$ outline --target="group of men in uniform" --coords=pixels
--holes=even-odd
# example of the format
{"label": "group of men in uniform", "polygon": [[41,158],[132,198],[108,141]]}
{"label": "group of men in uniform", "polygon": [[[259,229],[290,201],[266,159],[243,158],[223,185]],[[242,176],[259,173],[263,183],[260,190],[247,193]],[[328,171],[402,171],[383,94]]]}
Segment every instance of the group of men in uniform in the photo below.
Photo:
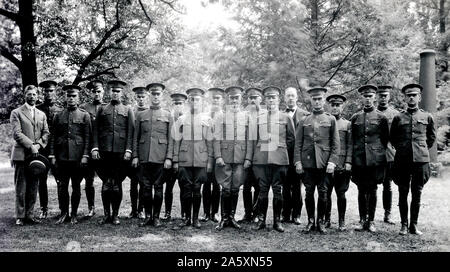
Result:
{"label": "group of men in uniform", "polygon": [[[41,204],[40,220],[48,217],[47,172],[37,176],[29,174],[41,163],[51,168],[58,186],[58,200],[61,213],[56,223],[77,223],[77,212],[81,196],[80,183],[84,177],[89,217],[95,215],[93,182],[95,171],[102,181],[101,195],[104,213],[101,223],[120,224],[119,211],[123,195],[122,183],[126,177],[130,178],[131,218],[138,217],[142,219],[141,226],[161,226],[161,220],[171,219],[174,183],[177,179],[180,189],[182,227],[191,225],[196,228],[202,227],[200,221],[218,221],[216,229],[221,230],[228,226],[239,229],[240,225],[235,218],[240,189],[243,185],[244,216],[241,222],[254,222],[256,231],[266,228],[269,192],[272,188],[273,229],[284,232],[283,222],[292,222],[299,225],[302,206],[301,183],[305,185],[305,202],[308,220],[304,232],[316,230],[323,234],[331,225],[332,189],[336,192],[340,232],[345,230],[346,194],[351,179],[357,186],[360,220],[356,230],[376,232],[374,221],[378,184],[383,184],[384,221],[391,224],[392,180],[398,185],[402,236],[407,233],[421,234],[417,227],[421,192],[430,175],[428,150],[434,143],[436,136],[432,115],[418,108],[422,86],[413,83],[402,87],[408,109],[400,113],[388,105],[391,86],[364,85],[358,89],[363,101],[363,109],[347,121],[342,115],[346,97],[336,94],[325,96],[327,89],[319,86],[308,88],[312,109],[311,113],[297,107],[297,90],[292,87],[282,90],[274,85],[261,89],[253,87],[245,90],[239,86],[208,89],[211,104],[210,111],[204,111],[204,89],[192,88],[183,93],[171,93],[171,111],[164,109],[162,103],[165,85],[153,82],[145,87],[135,87],[137,106],[133,108],[122,103],[121,98],[127,83],[120,80],[112,80],[107,83],[112,99],[108,104],[102,102],[104,91],[102,82],[94,79],[85,86],[92,92],[93,101],[79,106],[80,86],[65,85],[66,105],[64,109],[56,105],[56,81],[45,81],[38,85],[44,90],[45,101],[36,107],[37,88],[31,85],[25,88],[25,104],[10,114],[16,142],[12,154],[15,167],[17,225],[39,222],[31,216],[38,186]],[[410,188],[412,193],[411,214],[409,223],[407,198]],[[287,107],[284,111],[279,109],[282,94]],[[160,217],[162,203],[165,198],[165,213]],[[246,95],[248,106],[243,110],[242,103]],[[199,218],[202,199],[204,216]],[[326,101],[330,107],[330,113],[325,112]],[[317,210],[314,193],[318,190]],[[67,191],[71,180],[72,195]]]}

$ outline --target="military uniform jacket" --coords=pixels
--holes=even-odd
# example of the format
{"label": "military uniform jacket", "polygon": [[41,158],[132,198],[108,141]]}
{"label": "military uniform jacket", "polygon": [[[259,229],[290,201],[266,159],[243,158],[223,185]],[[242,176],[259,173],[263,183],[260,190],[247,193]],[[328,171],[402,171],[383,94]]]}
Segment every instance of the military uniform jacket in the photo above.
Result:
{"label": "military uniform jacket", "polygon": [[352,165],[357,167],[376,166],[382,165],[386,163],[386,150],[389,139],[389,130],[388,121],[384,114],[374,108],[373,110],[367,112],[363,111],[354,114],[351,119],[351,125],[353,144],[353,152]]}
{"label": "military uniform jacket", "polygon": [[253,145],[253,154],[249,154],[247,157],[255,165],[261,165],[272,164],[285,166],[289,165],[289,161],[288,150],[294,146],[295,140],[295,132],[292,119],[284,112],[276,111],[269,111],[265,110],[260,112],[256,120],[257,123],[256,128],[257,140],[252,141]]}
{"label": "military uniform jacket", "polygon": [[171,135],[171,128],[173,124],[173,118],[169,111],[163,109],[159,108],[151,108],[137,113],[133,141],[133,156],[139,158],[140,163],[145,163],[149,162],[161,164],[164,163],[165,159],[172,159],[173,151],[173,143]]}
{"label": "military uniform jacket", "polygon": [[340,142],[340,146],[339,161],[336,167],[336,170],[344,170],[345,168],[345,163],[347,163],[351,164],[352,162],[352,156],[353,148],[351,128],[351,122],[342,117],[341,117],[335,122],[337,122],[337,126],[339,134]]}
{"label": "military uniform jacket", "polygon": [[395,162],[403,163],[416,162],[430,162],[429,150],[434,144],[436,137],[436,133],[433,118],[431,114],[420,109],[413,112],[409,111],[402,112],[395,116],[392,123],[390,140],[392,144],[396,149]]}
{"label": "military uniform jacket", "polygon": [[90,147],[88,148],[92,149],[93,141],[93,124],[96,119],[97,112],[100,107],[102,107],[106,106],[106,103],[103,103],[95,104],[92,102],[90,103],[85,103],[81,105],[80,106],[79,108],[84,110],[89,113],[91,119],[90,122],[91,126],[90,141]]}
{"label": "military uniform jacket", "polygon": [[[394,117],[398,114],[399,114],[399,111],[391,107],[387,107],[387,109],[383,110],[378,109],[385,115],[388,120],[389,128],[390,128]],[[387,162],[393,162],[394,160],[395,153],[395,149],[389,141],[388,144],[386,152],[386,156]]]}
{"label": "military uniform jacket", "polygon": [[[63,108],[59,106],[55,103],[51,105],[45,102],[36,106],[36,108],[44,112],[47,118],[48,128],[49,128],[50,136],[53,132],[53,126],[52,128],[53,123],[53,119],[55,115],[63,110]],[[49,153],[50,151],[50,147],[48,144],[47,146],[44,150],[44,154],[46,157]]]}
{"label": "military uniform jacket", "polygon": [[97,113],[96,119],[93,126],[93,149],[97,148],[101,151],[106,152],[124,153],[127,150],[132,151],[133,134],[135,118],[132,108],[124,105],[120,103],[116,104],[111,104],[111,103],[103,107],[100,107]]}
{"label": "military uniform jacket", "polygon": [[39,144],[43,149],[47,146],[49,134],[47,119],[45,113],[35,108],[34,118],[33,119],[28,109],[24,104],[22,106],[12,111],[10,117],[10,121],[13,131],[13,137],[16,143],[13,147],[11,155],[11,160],[16,161],[24,161],[26,156],[31,154],[30,149],[33,144]]}
{"label": "military uniform jacket", "polygon": [[[213,127],[214,139],[213,137],[214,155],[215,159],[222,158],[227,165],[233,163],[236,164],[243,164],[246,157],[247,153],[252,154],[252,144],[248,144],[248,116],[246,112],[237,110],[235,111],[227,111],[225,114],[222,112],[216,115],[213,121],[214,125]],[[249,156],[248,159],[252,160]]]}
{"label": "military uniform jacket", "polygon": [[179,167],[207,167],[208,162],[213,160],[212,130],[211,132],[212,121],[208,114],[202,113],[196,113],[194,114],[189,111],[178,118],[173,127],[174,131],[173,132],[175,139],[173,158],[173,163],[179,163]]}
{"label": "military uniform jacket", "polygon": [[56,160],[67,161],[80,161],[83,156],[89,157],[89,153],[91,128],[90,116],[89,113],[82,109],[77,108],[73,110],[65,109],[61,112],[55,115],[53,122],[53,127],[54,131],[50,138],[50,155],[56,156]]}
{"label": "military uniform jacket", "polygon": [[296,130],[294,156],[295,164],[300,161],[303,168],[310,168],[321,169],[327,167],[328,161],[338,166],[340,151],[340,142],[338,129],[335,117],[328,113],[322,111],[320,112],[311,114],[305,117],[299,124]]}
{"label": "military uniform jacket", "polygon": [[[294,129],[297,129],[298,125],[299,125],[301,120],[303,120],[306,116],[310,114],[310,113],[297,107],[293,115],[292,120],[294,124]],[[291,166],[294,166],[294,145],[292,148],[288,150],[289,160]],[[289,114],[287,111],[286,109],[286,113]]]}

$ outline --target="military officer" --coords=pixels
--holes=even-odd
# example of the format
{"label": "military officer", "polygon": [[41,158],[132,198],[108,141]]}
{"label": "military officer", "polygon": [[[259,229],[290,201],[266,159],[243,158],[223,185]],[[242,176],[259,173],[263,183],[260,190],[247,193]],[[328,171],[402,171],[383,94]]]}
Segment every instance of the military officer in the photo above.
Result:
{"label": "military officer", "polygon": [[[216,179],[215,172],[215,164],[213,164],[213,168],[211,173],[207,174],[208,177],[207,180],[203,186],[202,194],[203,198],[203,203],[204,215],[201,221],[206,222],[210,219],[214,222],[218,222],[218,210],[219,206],[221,189]],[[211,99],[210,118],[214,119],[216,115],[222,115],[223,113],[222,109],[225,93],[223,89],[219,88],[211,88],[207,90]]]}
{"label": "military officer", "polygon": [[325,227],[330,228],[331,224],[332,192],[334,187],[337,198],[337,203],[339,223],[339,231],[346,231],[345,222],[346,203],[347,203],[345,194],[349,187],[351,170],[352,156],[352,148],[353,148],[351,132],[351,123],[342,116],[343,107],[346,100],[346,96],[335,94],[327,96],[326,100],[329,104],[331,108],[330,112],[336,119],[336,123],[339,134],[340,142],[340,147],[339,160],[333,175],[329,178],[329,182],[327,194],[327,206],[325,214]]}
{"label": "military officer", "polygon": [[259,183],[260,191],[258,201],[259,214],[260,218],[256,228],[257,230],[266,228],[266,217],[268,206],[268,195],[270,187],[272,187],[273,197],[273,228],[280,232],[284,232],[280,217],[283,202],[282,193],[282,187],[286,178],[289,161],[288,150],[293,148],[295,140],[295,132],[292,120],[286,113],[279,111],[279,106],[281,91],[278,87],[271,86],[263,89],[263,93],[267,106],[267,110],[259,114],[256,121],[257,123],[256,129],[257,139],[252,141],[253,145],[253,153],[246,156],[247,160],[251,162],[255,176]]}
{"label": "military officer", "polygon": [[[245,214],[241,220],[243,222],[252,222],[252,219],[256,224],[259,220],[258,216],[258,212],[257,203],[260,190],[259,184],[254,174],[252,167],[244,168],[245,175],[244,179],[243,192],[243,198]],[[248,104],[246,108],[247,114],[249,120],[256,120],[259,113],[265,110],[261,107],[262,97],[262,90],[258,88],[252,87],[246,90],[245,92],[247,99]],[[252,141],[257,140],[257,132],[256,128],[257,126],[257,122],[249,122],[249,130],[248,139]],[[252,196],[252,186],[254,190]]]}
{"label": "military officer", "polygon": [[[56,113],[60,112],[63,108],[57,105],[56,95],[56,91],[57,83],[52,80],[45,80],[40,83],[38,87],[41,87],[44,94],[44,102],[36,106],[36,108],[44,112],[47,118],[50,134],[54,133],[52,127],[53,122],[53,118]],[[48,197],[47,180],[48,176],[43,175],[39,180],[39,198],[40,202],[41,212],[39,216],[40,219],[46,219],[48,211]],[[48,145],[39,152],[47,158],[49,154],[49,145]]]}
{"label": "military officer", "polygon": [[394,182],[398,185],[399,191],[399,207],[402,227],[401,225],[400,235],[406,235],[408,231],[408,196],[410,188],[412,196],[410,207],[410,216],[409,233],[414,234],[421,235],[422,233],[417,227],[421,198],[422,189],[427,182],[430,176],[430,168],[429,164],[430,160],[429,150],[434,144],[436,137],[435,127],[433,118],[431,114],[418,108],[418,104],[421,99],[422,86],[418,84],[407,84],[402,88],[402,92],[405,96],[405,101],[407,105],[407,110],[396,115],[392,122],[391,128],[390,141],[397,151],[395,155],[394,164],[395,173]]}
{"label": "military officer", "polygon": [[[389,141],[388,146],[386,152],[386,160],[387,160],[385,172],[385,176],[383,182],[383,190],[382,195],[383,203],[383,207],[385,211],[384,218],[384,222],[390,224],[394,224],[391,218],[392,198],[392,177],[393,163],[395,154],[395,150]],[[385,115],[388,119],[389,127],[391,126],[393,118],[400,112],[389,105],[390,92],[393,86],[383,85],[377,87],[377,99],[378,105],[377,109]]]}
{"label": "military officer", "polygon": [[[150,93],[151,105],[149,109],[138,112],[136,118],[135,131],[133,139],[133,157],[132,166],[136,168],[140,164],[140,176],[143,188],[145,219],[140,226],[153,225],[158,228],[161,224],[159,216],[163,199],[163,169],[170,169],[172,165],[173,147],[173,143],[171,140],[171,130],[173,123],[173,119],[169,111],[161,109],[161,104],[163,95],[164,85],[160,83],[152,83],[147,85],[147,89]],[[153,197],[153,188],[155,192]]]}
{"label": "military officer", "polygon": [[[173,189],[176,179],[177,181],[178,172],[175,172],[173,168],[165,169],[166,173],[164,176],[166,185],[164,194],[165,208],[165,213],[162,219],[167,220],[171,219],[171,213],[173,198]],[[187,96],[182,93],[174,93],[170,95],[172,102],[172,110],[171,114],[175,123],[179,117],[183,114],[186,100],[187,100]],[[182,186],[179,181],[178,183],[180,190],[180,204],[182,200]],[[184,219],[184,211],[182,205],[181,210],[181,215],[183,221]],[[174,139],[175,138],[171,137],[170,141],[174,143]]]}
{"label": "military officer", "polygon": [[[312,87],[307,91],[311,98],[312,106],[312,114],[308,115],[300,122],[296,131],[294,158],[297,173],[301,174],[304,173],[304,182],[306,194],[305,201],[308,218],[308,223],[305,228],[305,232],[309,233],[315,226],[320,233],[326,233],[324,219],[327,203],[327,193],[331,175],[334,173],[335,168],[339,161],[340,146],[339,133],[335,117],[329,114],[324,112],[325,97],[324,96],[328,89],[321,87]],[[317,222],[315,219],[315,205],[314,194],[316,186],[318,190],[317,215]]]}
{"label": "military officer", "polygon": [[[243,88],[234,86],[225,89],[227,96],[227,103],[226,110],[214,119],[214,135],[213,139],[214,155],[216,161],[215,174],[217,181],[221,188],[221,220],[216,229],[221,231],[225,226],[230,225],[235,228],[240,229],[241,227],[234,218],[238,201],[240,187],[243,183],[244,179],[244,166],[248,169],[251,165],[252,144],[247,144],[248,134],[248,116],[245,111],[241,111],[240,107],[242,100]],[[248,151],[249,157],[246,156]]]}
{"label": "military officer", "polygon": [[201,185],[206,181],[207,173],[212,172],[213,156],[213,152],[211,130],[211,118],[206,114],[202,113],[204,90],[197,88],[191,88],[186,91],[188,97],[190,109],[177,120],[177,124],[174,125],[175,141],[173,159],[173,166],[175,171],[179,170],[179,180],[183,187],[183,194],[182,201],[183,209],[186,213],[186,218],[179,227],[193,225],[196,229],[201,227],[198,217],[199,210],[201,202]]}
{"label": "military officer", "polygon": [[[141,219],[145,219],[145,215],[143,211],[144,207],[143,192],[144,192],[143,187],[144,186],[140,180],[139,175],[140,170],[137,166],[135,167],[131,166],[127,171],[127,175],[130,179],[130,193],[131,207],[131,211],[128,218],[133,218],[137,217]],[[136,118],[138,112],[145,111],[148,107],[148,94],[149,90],[145,87],[136,87],[131,90],[135,93],[135,97],[137,104],[133,109]],[[135,153],[133,157],[138,157]]]}
{"label": "military officer", "polygon": [[11,154],[11,160],[15,170],[14,176],[15,194],[15,201],[16,225],[22,226],[26,223],[34,224],[40,222],[33,218],[33,210],[37,195],[37,190],[39,178],[29,173],[26,163],[26,158],[32,155],[34,159],[39,156],[39,150],[45,148],[48,142],[49,133],[46,115],[35,107],[38,95],[38,90],[36,86],[32,85],[27,85],[24,90],[25,104],[11,112],[10,121],[12,128],[15,142]]}
{"label": "military officer", "polygon": [[[126,176],[126,170],[131,159],[132,155],[132,139],[134,127],[134,114],[132,108],[122,104],[121,101],[122,92],[127,84],[120,80],[112,80],[108,82],[111,93],[111,102],[104,107],[99,108],[93,127],[93,147],[91,151],[92,158],[95,160],[101,160],[97,172],[103,183],[101,192],[105,216],[100,224],[111,223],[115,225],[121,224],[118,217],[120,205],[122,198],[122,183]],[[112,208],[112,218],[111,215],[111,206]]]}
{"label": "military officer", "polygon": [[[89,154],[91,126],[89,113],[82,109],[78,108],[80,87],[75,85],[66,85],[62,88],[66,93],[67,108],[55,115],[53,119],[53,133],[50,138],[50,157],[51,164],[55,166],[57,179],[58,199],[61,215],[55,224],[60,224],[69,220],[74,224],[78,223],[77,218],[77,211],[81,195],[80,184],[83,178],[83,174],[82,167],[86,167],[88,162]],[[69,219],[69,193],[68,188],[70,179],[72,183],[71,212]]]}
{"label": "military officer", "polygon": [[[303,204],[301,192],[301,176],[296,173],[293,156],[295,151],[292,149],[288,151],[290,164],[288,170],[287,177],[283,186],[283,199],[282,222],[291,222],[291,214],[292,216],[292,220],[296,225],[300,225],[300,217]],[[308,112],[298,107],[297,104],[298,97],[296,88],[292,87],[285,88],[284,96],[287,107],[285,111],[292,119],[294,123],[294,128],[297,128],[299,123],[305,116],[309,114]]]}
{"label": "military officer", "polygon": [[351,126],[353,144],[352,165],[352,180],[358,187],[358,202],[360,218],[359,224],[356,229],[357,231],[368,230],[372,233],[376,231],[374,220],[376,208],[377,196],[377,185],[383,182],[386,163],[386,150],[389,139],[389,130],[388,121],[384,114],[375,109],[374,105],[377,87],[373,85],[364,85],[357,90],[363,98],[363,110],[353,115],[351,119]]}
{"label": "military officer", "polygon": [[[92,145],[93,140],[92,125],[95,120],[97,112],[99,108],[104,106],[107,104],[102,102],[104,94],[103,83],[101,80],[92,80],[85,86],[91,93],[92,98],[92,102],[85,103],[80,105],[80,109],[83,109],[89,113],[90,117],[91,128],[90,139],[90,145]],[[87,200],[88,206],[88,212],[87,217],[91,217],[95,215],[95,190],[94,186],[95,168],[96,167],[93,161],[89,159],[87,166],[83,168],[83,174],[85,181],[85,192]],[[92,146],[88,149],[91,150]]]}

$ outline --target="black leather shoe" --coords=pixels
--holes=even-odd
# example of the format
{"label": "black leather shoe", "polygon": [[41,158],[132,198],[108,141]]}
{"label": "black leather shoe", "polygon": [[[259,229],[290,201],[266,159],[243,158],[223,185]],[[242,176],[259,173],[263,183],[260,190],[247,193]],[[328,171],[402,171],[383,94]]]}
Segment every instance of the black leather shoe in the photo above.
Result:
{"label": "black leather shoe", "polygon": [[254,216],[253,219],[253,223],[258,223],[260,220],[261,219],[257,216]]}
{"label": "black leather shoe", "polygon": [[331,220],[330,219],[326,219],[325,222],[325,228],[331,228]]}
{"label": "black leather shoe", "polygon": [[314,231],[314,218],[310,218],[309,220],[308,218],[308,223],[303,231],[306,233],[308,233],[312,231],[313,229]]}
{"label": "black leather shoe", "polygon": [[343,220],[339,220],[339,225],[338,230],[342,232],[347,230],[346,226],[345,225],[345,221]]}
{"label": "black leather shoe", "polygon": [[211,220],[216,223],[220,221],[220,218],[218,213],[214,213],[213,215],[212,213]]}
{"label": "black leather shoe", "polygon": [[27,224],[33,225],[41,223],[41,221],[32,217],[27,217],[29,218],[25,218],[24,223]]}
{"label": "black leather shoe", "polygon": [[192,223],[190,218],[185,218],[179,225],[180,228],[187,226],[190,226]]}
{"label": "black leather shoe", "polygon": [[95,207],[90,207],[88,212],[87,217],[93,217],[95,214]]}
{"label": "black leather shoe", "polygon": [[298,217],[294,217],[294,224],[296,225],[300,225],[301,224],[300,217],[301,216],[296,216]]}
{"label": "black leather shoe", "polygon": [[47,209],[43,209],[40,214],[39,217],[39,219],[47,219],[48,213],[47,214]]}
{"label": "black leather shoe", "polygon": [[59,218],[59,219],[54,223],[58,225],[68,221],[69,219],[70,221],[70,219],[67,213],[62,213]]}
{"label": "black leather shoe", "polygon": [[241,220],[238,221],[241,222],[248,222],[248,223],[252,222],[252,218],[253,219],[251,214],[247,214],[248,213],[244,214],[244,215]]}
{"label": "black leather shoe", "polygon": [[280,232],[284,232],[284,229],[281,222],[276,221],[273,225],[273,227],[276,231]]}
{"label": "black leather shoe", "polygon": [[373,221],[369,221],[368,226],[368,228],[367,228],[369,232],[373,233],[377,232],[376,231],[375,225]]}
{"label": "black leather shoe", "polygon": [[228,221],[229,221],[230,226],[237,229],[241,229],[241,226],[236,222],[235,218],[230,216]]}
{"label": "black leather shoe", "polygon": [[120,223],[120,219],[119,221],[118,215],[114,215],[116,216],[113,216],[112,220],[112,224],[115,225],[119,225]]}
{"label": "black leather shoe", "polygon": [[166,211],[163,217],[160,218],[163,220],[170,220],[171,218],[171,212],[167,211]]}
{"label": "black leather shoe", "polygon": [[144,219],[146,218],[145,213],[143,211],[139,211],[141,212],[138,212],[138,217],[137,215],[138,218],[143,220]]}
{"label": "black leather shoe", "polygon": [[322,219],[318,221],[317,224],[317,232],[318,230],[321,234],[325,234],[327,232],[325,227],[326,223],[325,225],[324,220],[322,220]]}
{"label": "black leather shoe", "polygon": [[186,216],[185,213],[182,213],[181,216],[181,220],[184,221],[186,220]]}
{"label": "black leather shoe", "polygon": [[264,219],[260,219],[254,229],[257,230],[261,230],[266,228],[266,223]]}
{"label": "black leather shoe", "polygon": [[204,214],[202,218],[200,220],[203,222],[208,222],[210,219],[210,214]]}
{"label": "black leather shoe", "polygon": [[365,220],[361,220],[357,223],[359,224],[355,227],[355,231],[363,231],[367,229],[367,222]]}
{"label": "black leather shoe", "polygon": [[198,218],[194,218],[192,223],[193,227],[197,228],[197,229],[201,228],[201,226],[200,222]]}
{"label": "black leather shoe", "polygon": [[154,227],[160,227],[162,225],[160,220],[159,217],[158,218],[154,218],[153,223]]}
{"label": "black leather shoe", "polygon": [[395,225],[395,221],[394,223],[391,218],[390,212],[385,211],[384,222],[392,225]]}
{"label": "black leather shoe", "polygon": [[112,223],[112,219],[111,216],[107,215],[105,215],[99,222],[99,224],[103,225],[104,224]]}
{"label": "black leather shoe", "polygon": [[399,231],[399,235],[407,235],[408,231],[408,224],[406,223],[402,223],[401,230]]}
{"label": "black leather shoe", "polygon": [[72,216],[70,222],[73,226],[74,225],[78,223],[78,221],[76,217],[77,216]]}
{"label": "black leather shoe", "polygon": [[138,216],[138,212],[136,211],[131,211],[127,218],[130,219],[139,217]]}
{"label": "black leather shoe", "polygon": [[282,216],[281,221],[281,223],[288,223],[289,221],[289,216]]}
{"label": "black leather shoe", "polygon": [[418,229],[416,224],[411,223],[410,226],[409,230],[411,234],[419,235],[419,236],[423,234],[424,233],[419,230]]}
{"label": "black leather shoe", "polygon": [[141,227],[153,225],[153,221],[151,216],[148,216],[144,219],[145,220],[138,225],[141,226]]}
{"label": "black leather shoe", "polygon": [[218,225],[215,227],[216,230],[221,231],[227,224],[227,220],[226,220],[223,218],[222,218]]}
{"label": "black leather shoe", "polygon": [[24,221],[25,220],[18,218],[20,219],[16,219],[15,225],[19,226],[23,226],[24,224],[23,220]]}

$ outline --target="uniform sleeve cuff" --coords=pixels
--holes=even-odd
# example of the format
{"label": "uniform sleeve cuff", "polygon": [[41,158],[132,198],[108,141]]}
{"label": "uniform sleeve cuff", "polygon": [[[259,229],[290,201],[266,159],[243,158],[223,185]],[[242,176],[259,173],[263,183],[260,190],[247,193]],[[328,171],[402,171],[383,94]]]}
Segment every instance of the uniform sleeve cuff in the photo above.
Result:
{"label": "uniform sleeve cuff", "polygon": [[91,150],[91,154],[93,151],[98,151],[100,149],[96,148],[94,148]]}
{"label": "uniform sleeve cuff", "polygon": [[132,151],[128,149],[124,152],[127,152],[132,153]]}
{"label": "uniform sleeve cuff", "polygon": [[55,158],[55,155],[49,155],[48,158],[50,159]]}
{"label": "uniform sleeve cuff", "polygon": [[89,158],[89,155],[83,155],[83,157],[88,158]]}

